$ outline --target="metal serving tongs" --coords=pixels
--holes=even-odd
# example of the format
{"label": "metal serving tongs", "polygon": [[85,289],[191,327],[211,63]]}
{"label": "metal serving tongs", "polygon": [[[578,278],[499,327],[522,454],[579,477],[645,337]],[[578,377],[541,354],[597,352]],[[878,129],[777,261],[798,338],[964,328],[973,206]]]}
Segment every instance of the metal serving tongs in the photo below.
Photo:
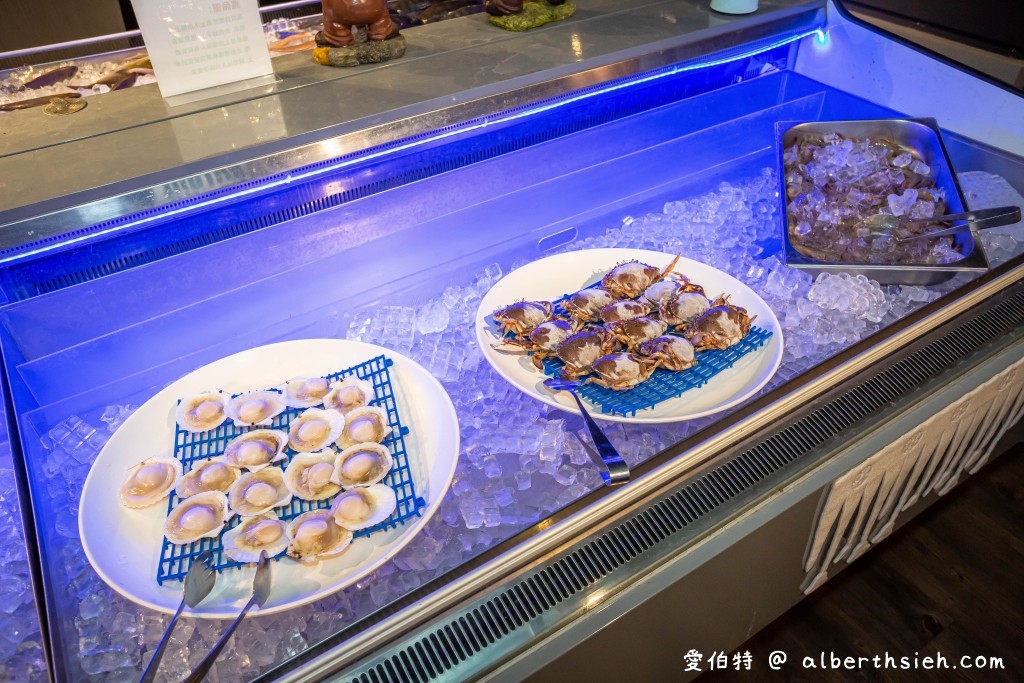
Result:
{"label": "metal serving tongs", "polygon": [[220,653],[253,604],[262,607],[269,596],[271,585],[270,567],[265,552],[261,552],[258,562],[253,583],[253,595],[238,615],[218,641],[195,669],[182,683],[198,683],[206,677]]}
{"label": "metal serving tongs", "polygon": [[173,629],[186,604],[193,609],[206,598],[213,588],[216,581],[216,575],[212,568],[212,554],[208,551],[204,551],[192,562],[183,582],[183,598],[165,631],[140,679],[140,683],[149,683],[154,680],[158,668]]}
{"label": "metal serving tongs", "polygon": [[931,238],[950,235],[975,229],[978,230],[992,228],[1015,223],[1021,220],[1021,208],[1013,206],[1002,207],[945,215],[932,218],[912,218],[887,214],[877,214],[870,216],[859,224],[868,228],[875,235],[890,235],[893,230],[905,225],[925,223],[946,223],[958,220],[966,220],[966,224],[905,236],[892,236],[896,241],[900,242],[924,238]]}
{"label": "metal serving tongs", "polygon": [[543,382],[546,386],[555,391],[566,391],[573,396],[586,423],[592,439],[607,470],[600,473],[606,485],[616,485],[623,484],[629,481],[631,476],[628,466],[615,448],[607,438],[585,408],[576,390],[579,386],[578,382],[570,381],[557,378],[548,378]]}

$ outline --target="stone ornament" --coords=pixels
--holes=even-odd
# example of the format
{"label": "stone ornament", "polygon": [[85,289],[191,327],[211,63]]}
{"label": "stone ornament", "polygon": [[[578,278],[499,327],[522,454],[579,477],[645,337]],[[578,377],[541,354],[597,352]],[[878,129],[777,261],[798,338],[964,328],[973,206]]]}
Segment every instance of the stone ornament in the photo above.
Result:
{"label": "stone ornament", "polygon": [[346,67],[367,64],[381,63],[403,56],[407,47],[405,39],[389,15],[386,0],[322,0],[323,16],[323,30],[316,34],[313,55],[316,62],[326,66]]}
{"label": "stone ornament", "polygon": [[576,7],[573,3],[566,0],[486,0],[486,10],[489,15],[488,20],[491,24],[507,30],[520,32],[541,26],[545,24],[566,19],[572,16],[576,12]]}

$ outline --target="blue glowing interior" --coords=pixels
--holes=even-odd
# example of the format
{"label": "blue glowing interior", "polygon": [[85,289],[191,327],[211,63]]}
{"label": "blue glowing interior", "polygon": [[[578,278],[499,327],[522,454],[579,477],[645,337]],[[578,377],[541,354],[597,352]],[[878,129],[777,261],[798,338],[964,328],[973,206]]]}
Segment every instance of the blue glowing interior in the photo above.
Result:
{"label": "blue glowing interior", "polygon": [[[752,176],[776,164],[775,122],[881,118],[900,114],[776,66],[785,63],[786,46],[780,45],[781,62],[749,55],[696,69],[682,69],[643,85],[654,90],[676,88],[675,101],[365,196],[316,212],[13,303],[0,310],[0,341],[21,437],[21,457],[30,483],[46,581],[52,589],[51,614],[61,615],[53,632],[59,641],[76,613],[74,592],[60,589],[76,582],[66,568],[67,539],[56,528],[77,512],[78,490],[53,483],[44,441],[49,431],[73,415],[97,426],[107,405],[140,405],[171,381],[223,356],[267,343],[313,337],[344,337],[361,311],[388,306],[416,306],[492,262],[508,272],[512,265],[540,258],[551,248],[585,238],[628,216],[659,209],[664,202],[713,188],[724,180]],[[553,119],[594,115],[617,99],[637,96],[623,87],[460,136],[393,150],[367,163],[367,175],[387,165],[438,162],[516,129],[519,136],[551,127]],[[91,240],[76,248],[58,250],[43,261],[21,260],[3,285],[11,289],[61,268],[80,269],[95,260],[142,252],[191,220],[205,220],[186,211],[179,217],[159,215],[109,240]],[[231,199],[216,221],[246,222],[296,192],[328,192],[332,174],[318,171],[316,188],[297,188],[294,181],[257,188]],[[758,245],[766,256],[779,250],[778,239]],[[951,144],[950,155],[967,154],[967,145]],[[818,32],[807,40],[826,42],[828,35]]]}

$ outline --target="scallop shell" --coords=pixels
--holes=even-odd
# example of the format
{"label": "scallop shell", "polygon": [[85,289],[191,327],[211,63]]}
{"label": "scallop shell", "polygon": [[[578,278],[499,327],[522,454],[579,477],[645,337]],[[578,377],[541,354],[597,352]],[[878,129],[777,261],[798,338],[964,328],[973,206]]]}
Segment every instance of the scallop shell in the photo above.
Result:
{"label": "scallop shell", "polygon": [[292,520],[288,527],[290,541],[287,551],[288,555],[297,559],[304,564],[314,564],[320,560],[337,556],[344,552],[351,544],[353,536],[352,532],[337,525],[329,509],[319,509],[304,513]]}
{"label": "scallop shell", "polygon": [[226,445],[223,457],[224,461],[234,467],[245,468],[251,471],[256,471],[285,458],[284,450],[288,442],[288,438],[283,431],[260,429],[244,433],[233,439]]}
{"label": "scallop shell", "polygon": [[289,427],[289,438],[288,443],[293,450],[301,452],[311,452],[320,451],[336,441],[340,435],[345,423],[345,416],[334,410],[326,410],[311,408],[305,411],[292,421]]}
{"label": "scallop shell", "polygon": [[286,550],[290,541],[287,531],[287,524],[272,513],[265,514],[244,519],[240,524],[225,532],[222,538],[223,551],[226,556],[237,562],[249,563],[258,562],[262,550],[270,558],[275,557]]}
{"label": "scallop shell", "polygon": [[388,449],[376,443],[360,443],[346,449],[338,455],[335,464],[335,472],[331,480],[346,488],[357,486],[367,486],[378,483],[385,477],[392,467],[393,461]]}
{"label": "scallop shell", "polygon": [[229,504],[232,510],[242,516],[253,516],[262,514],[271,510],[276,507],[287,505],[292,500],[292,494],[285,485],[283,471],[277,467],[271,467],[243,474],[232,486],[228,494]]}
{"label": "scallop shell", "polygon": [[345,491],[336,497],[330,509],[336,524],[351,531],[356,531],[376,525],[390,517],[397,507],[396,493],[388,486],[383,484],[375,484],[365,487],[355,487]]}
{"label": "scallop shell", "polygon": [[285,403],[280,393],[276,391],[255,391],[241,394],[230,399],[226,406],[226,413],[234,422],[235,426],[242,427],[271,424],[273,418],[285,410]]}
{"label": "scallop shell", "polygon": [[392,428],[388,423],[387,414],[384,409],[372,406],[354,409],[346,415],[346,423],[337,442],[339,446],[346,448],[355,444],[371,442],[380,443],[391,433]]}
{"label": "scallop shell", "polygon": [[186,499],[173,508],[164,523],[164,534],[168,541],[174,544],[186,544],[202,538],[218,536],[226,523],[235,514],[229,509],[227,495],[218,491],[207,491]]}
{"label": "scallop shell", "polygon": [[285,484],[295,497],[305,500],[324,500],[333,496],[340,491],[340,486],[331,481],[334,471],[334,463],[337,453],[329,448],[315,453],[301,453],[293,457],[285,472]]}
{"label": "scallop shell", "polygon": [[183,499],[207,491],[216,491],[227,492],[240,475],[240,469],[218,458],[210,458],[194,463],[191,470],[178,481],[175,487],[175,491],[179,497]]}
{"label": "scallop shell", "polygon": [[224,422],[227,417],[226,408],[227,396],[219,391],[205,391],[197,395],[181,400],[176,410],[176,422],[183,430],[194,433],[199,433],[214,429]]}
{"label": "scallop shell", "polygon": [[354,376],[351,376],[340,381],[332,383],[330,392],[324,397],[323,404],[325,408],[334,409],[344,413],[367,405],[375,396],[373,385],[369,382]]}
{"label": "scallop shell", "polygon": [[327,379],[320,377],[308,378],[296,377],[289,380],[279,387],[285,402],[290,407],[311,407],[323,404],[324,398],[330,390],[330,384]]}
{"label": "scallop shell", "polygon": [[157,503],[167,497],[182,473],[182,466],[180,461],[171,458],[153,457],[145,460],[130,468],[128,476],[120,489],[120,502],[126,507],[135,509],[148,507]]}

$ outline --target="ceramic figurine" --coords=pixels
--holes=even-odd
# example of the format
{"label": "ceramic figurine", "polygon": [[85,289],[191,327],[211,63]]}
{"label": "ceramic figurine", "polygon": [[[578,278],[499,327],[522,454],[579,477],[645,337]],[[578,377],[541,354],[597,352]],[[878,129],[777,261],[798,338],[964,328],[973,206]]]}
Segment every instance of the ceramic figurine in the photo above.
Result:
{"label": "ceramic figurine", "polygon": [[[315,35],[314,60],[321,64],[329,66],[352,66],[384,62],[405,55],[406,41],[389,16],[386,0],[322,0],[324,29]],[[365,29],[365,38],[358,34],[364,33],[361,29]]]}
{"label": "ceramic figurine", "polygon": [[489,15],[488,20],[491,24],[510,31],[525,31],[552,22],[567,19],[575,13],[576,9],[574,4],[565,0],[486,0],[486,10]]}

